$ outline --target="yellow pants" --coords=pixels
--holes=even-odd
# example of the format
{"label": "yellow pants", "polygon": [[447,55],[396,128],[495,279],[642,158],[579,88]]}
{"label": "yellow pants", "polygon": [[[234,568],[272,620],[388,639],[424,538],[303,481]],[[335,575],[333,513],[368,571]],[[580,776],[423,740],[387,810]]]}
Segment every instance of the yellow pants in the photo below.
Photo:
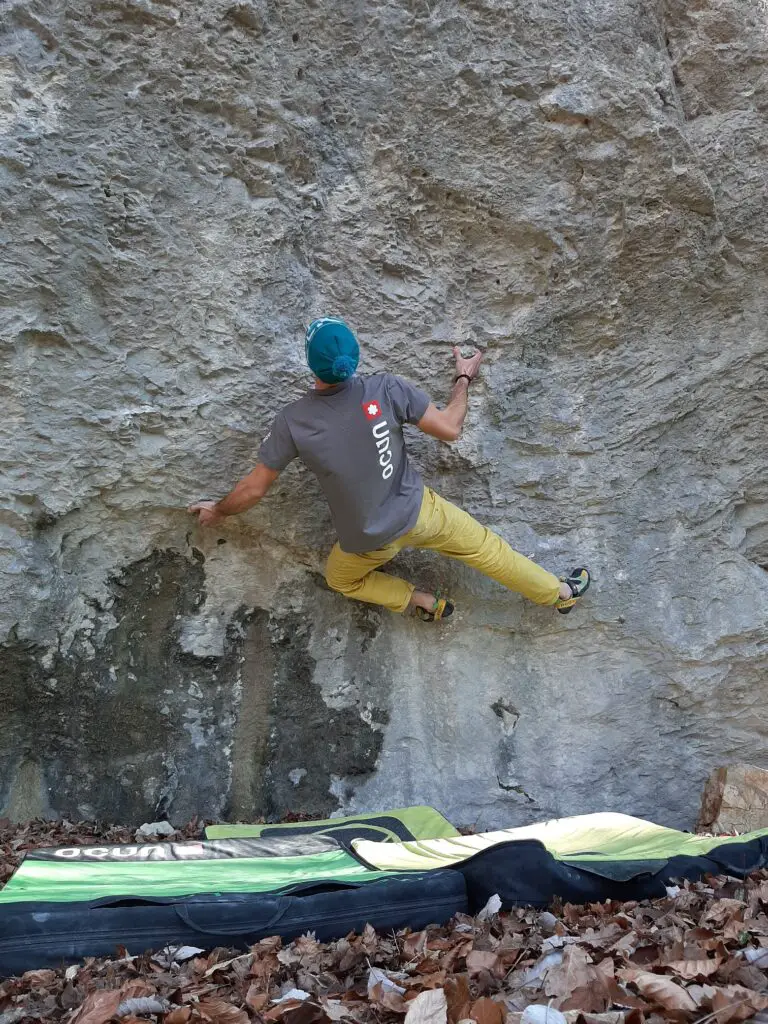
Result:
{"label": "yellow pants", "polygon": [[329,556],[326,569],[326,579],[330,587],[350,598],[386,607],[396,612],[404,612],[408,606],[415,587],[400,578],[378,571],[379,567],[389,561],[403,548],[412,547],[432,549],[470,565],[509,589],[520,593],[537,604],[552,605],[557,601],[561,584],[558,578],[514,550],[501,538],[479,523],[470,515],[442,498],[429,488],[425,488],[421,510],[416,524],[412,530],[381,548],[365,553],[346,553],[336,542]]}

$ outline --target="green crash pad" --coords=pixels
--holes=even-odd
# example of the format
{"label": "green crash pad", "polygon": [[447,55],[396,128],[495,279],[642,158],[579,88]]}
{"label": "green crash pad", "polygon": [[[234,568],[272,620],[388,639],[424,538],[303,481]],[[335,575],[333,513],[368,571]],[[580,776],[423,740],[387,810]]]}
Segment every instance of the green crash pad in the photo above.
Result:
{"label": "green crash pad", "polygon": [[673,858],[700,858],[714,851],[767,839],[768,829],[733,837],[714,837],[693,835],[623,814],[606,812],[552,820],[527,826],[474,835],[426,839],[383,845],[364,840],[353,840],[353,850],[373,867],[388,871],[425,870],[457,866],[468,859],[502,844],[531,840],[538,841],[560,862],[610,879],[625,880],[644,872],[654,872]]}
{"label": "green crash pad", "polygon": [[314,881],[361,884],[377,880],[389,874],[364,865],[330,837],[309,835],[297,837],[107,846],[78,846],[33,851],[27,855],[0,893],[0,905],[30,901],[68,902],[93,900],[116,894],[162,898],[208,893],[250,893],[273,892],[295,885]]}
{"label": "green crash pad", "polygon": [[438,811],[428,806],[413,806],[378,813],[366,814],[304,822],[273,824],[221,824],[208,826],[205,831],[208,839],[256,837],[278,837],[315,834],[332,836],[345,846],[355,841],[366,840],[378,843],[394,843],[412,840],[448,838],[460,836],[458,830]]}

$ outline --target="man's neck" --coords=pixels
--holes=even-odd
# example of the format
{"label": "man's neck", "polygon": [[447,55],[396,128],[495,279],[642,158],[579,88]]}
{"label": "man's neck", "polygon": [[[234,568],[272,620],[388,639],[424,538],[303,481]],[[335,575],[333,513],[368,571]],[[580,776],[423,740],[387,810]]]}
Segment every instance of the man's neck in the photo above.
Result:
{"label": "man's neck", "polygon": [[349,384],[353,379],[353,377],[349,377],[344,380],[330,384],[322,381],[317,378],[314,379],[313,389],[320,392],[339,389]]}

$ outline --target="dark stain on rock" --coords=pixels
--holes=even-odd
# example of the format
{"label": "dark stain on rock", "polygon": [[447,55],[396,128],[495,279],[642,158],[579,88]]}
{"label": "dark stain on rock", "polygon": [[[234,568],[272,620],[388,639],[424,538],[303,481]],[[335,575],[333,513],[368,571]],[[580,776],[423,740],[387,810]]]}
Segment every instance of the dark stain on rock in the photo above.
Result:
{"label": "dark stain on rock", "polygon": [[[338,807],[340,794],[331,794],[333,778],[364,777],[373,772],[381,748],[383,733],[362,720],[358,712],[350,708],[329,708],[324,702],[320,688],[314,681],[315,662],[309,653],[309,627],[306,620],[296,615],[273,620],[271,629],[275,655],[275,685],[266,773],[264,778],[262,812],[267,819],[277,819],[289,811],[305,812],[314,816],[325,816]],[[372,714],[377,725],[386,720],[385,712],[378,710]]]}
{"label": "dark stain on rock", "polygon": [[[205,598],[204,556],[196,551],[192,560],[172,551],[156,551],[109,582],[114,599],[109,610],[92,601],[93,619],[82,625],[68,651],[45,661],[43,651],[13,635],[0,648],[0,705],[4,711],[4,740],[0,753],[0,809],[13,808],[15,818],[45,813],[137,823],[167,816],[178,823],[198,814],[208,817],[277,817],[296,810],[325,816],[340,803],[331,792],[333,777],[364,776],[374,770],[383,735],[364,721],[354,709],[328,709],[313,678],[315,663],[309,652],[308,621],[294,615],[276,621],[263,609],[240,610],[229,625],[221,657],[200,657],[183,650],[181,632],[185,620],[199,609]],[[28,765],[39,765],[40,789],[32,801]],[[363,644],[377,634],[374,621],[361,624]],[[384,712],[372,712],[375,724],[386,720]]]}
{"label": "dark stain on rock", "polygon": [[494,713],[501,721],[506,731],[512,732],[516,726],[520,716],[518,709],[510,702],[503,699],[499,699],[489,706]]}
{"label": "dark stain on rock", "polygon": [[377,638],[381,631],[382,623],[381,611],[377,607],[357,602],[350,602],[352,620],[362,636],[361,652],[366,653],[372,642]]}
{"label": "dark stain on rock", "polygon": [[81,628],[66,654],[57,654],[49,668],[43,669],[42,652],[28,645],[8,644],[0,648],[0,703],[6,710],[6,739],[2,764],[0,803],[11,802],[12,788],[7,781],[31,754],[42,760],[51,811],[67,815],[107,816],[124,823],[175,813],[177,818],[193,814],[198,806],[209,806],[227,771],[222,747],[226,734],[220,722],[233,712],[231,688],[222,683],[235,666],[232,650],[222,658],[197,658],[182,651],[179,634],[181,620],[198,608],[204,597],[204,577],[200,558],[191,561],[174,552],[157,552],[133,565],[109,584],[115,599],[110,611]]}
{"label": "dark stain on rock", "polygon": [[269,629],[269,614],[261,609],[242,617],[243,642],[239,652],[240,700],[239,712],[233,738],[232,777],[226,816],[233,820],[252,820],[264,817],[264,779],[268,762],[275,675],[275,657]]}

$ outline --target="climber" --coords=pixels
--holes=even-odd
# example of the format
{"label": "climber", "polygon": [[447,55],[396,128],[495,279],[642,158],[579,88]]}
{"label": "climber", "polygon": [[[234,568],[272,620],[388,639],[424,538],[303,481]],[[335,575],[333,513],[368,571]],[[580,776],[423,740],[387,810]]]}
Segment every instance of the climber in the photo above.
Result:
{"label": "climber", "polygon": [[454,611],[453,603],[438,593],[421,592],[404,580],[377,570],[405,547],[429,548],[461,561],[538,604],[552,606],[565,615],[590,586],[589,570],[578,567],[561,580],[514,550],[505,541],[425,485],[407,457],[402,428],[404,423],[414,424],[425,433],[449,443],[458,439],[467,413],[469,387],[479,371],[482,353],[466,358],[454,347],[456,370],[450,403],[442,410],[435,407],[425,392],[393,374],[356,375],[360,351],[354,332],[340,319],[325,318],[313,321],[306,332],[305,355],[315,380],[313,389],[278,412],[260,448],[258,465],[221,501],[200,501],[190,507],[202,526],[212,526],[259,503],[291,460],[298,457],[315,473],[329,503],[338,538],[327,561],[326,578],[330,587],[350,598],[381,605],[400,613],[410,610],[425,621],[444,619]]}

